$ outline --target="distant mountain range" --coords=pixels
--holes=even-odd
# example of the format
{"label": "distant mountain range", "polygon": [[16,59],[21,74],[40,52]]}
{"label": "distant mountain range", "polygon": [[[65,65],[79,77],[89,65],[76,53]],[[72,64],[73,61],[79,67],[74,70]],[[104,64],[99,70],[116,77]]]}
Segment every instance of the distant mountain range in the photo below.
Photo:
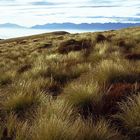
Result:
{"label": "distant mountain range", "polygon": [[[124,28],[132,27],[136,26],[140,26],[140,23],[90,23],[92,24],[86,23],[77,24],[73,23],[50,23],[52,24],[36,25],[29,28],[30,29],[53,29],[53,30],[55,29],[60,30],[58,29],[63,30],[68,29],[83,30],[114,30]],[[0,28],[28,28],[26,27],[15,24],[10,23],[6,23],[4,24],[0,24]]]}
{"label": "distant mountain range", "polygon": [[4,24],[0,24],[0,28],[26,28],[26,27],[15,24],[11,23],[6,23]]}
{"label": "distant mountain range", "polygon": [[100,23],[90,23],[92,24],[84,23],[79,24],[69,23],[53,23],[51,24],[37,25],[30,28],[37,29],[79,29],[80,31],[80,29],[84,30],[82,29],[87,30],[93,30],[91,29],[95,30],[93,29],[100,30],[112,30],[130,27],[136,26],[140,26],[140,23],[102,23],[104,24]]}

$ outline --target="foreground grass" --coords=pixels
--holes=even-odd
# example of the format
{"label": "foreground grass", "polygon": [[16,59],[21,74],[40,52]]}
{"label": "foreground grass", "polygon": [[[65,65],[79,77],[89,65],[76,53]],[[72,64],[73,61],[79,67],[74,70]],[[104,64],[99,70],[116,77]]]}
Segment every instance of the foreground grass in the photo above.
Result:
{"label": "foreground grass", "polygon": [[111,31],[99,33],[70,34],[63,32],[59,32],[28,37],[0,41],[0,139],[5,140],[7,139],[12,140],[130,140],[128,139],[139,140],[140,136],[140,129],[139,125],[140,113],[139,101],[140,83],[140,27],[125,29],[117,31]]}

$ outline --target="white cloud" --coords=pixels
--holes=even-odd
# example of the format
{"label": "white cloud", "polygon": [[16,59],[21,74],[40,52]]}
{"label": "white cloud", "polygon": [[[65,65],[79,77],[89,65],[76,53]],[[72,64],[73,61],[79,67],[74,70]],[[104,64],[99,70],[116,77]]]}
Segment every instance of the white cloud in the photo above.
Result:
{"label": "white cloud", "polygon": [[[122,17],[121,19],[122,22],[127,22],[126,18],[124,18],[124,21],[122,20],[124,16],[125,17],[129,17],[139,18],[140,5],[140,1],[138,0],[124,0],[126,1],[118,0],[0,0],[0,23],[4,23],[8,22],[20,24],[20,25],[31,26],[37,24],[42,24],[56,22],[71,22],[78,23],[85,22],[89,23],[94,22],[118,22],[118,19],[112,17]],[[140,22],[140,21],[138,21],[130,20],[129,22],[136,22]],[[94,16],[97,17],[103,17],[101,18],[94,18]],[[42,2],[41,4],[34,2]],[[46,1],[50,4],[47,5]],[[74,16],[78,18],[73,18]],[[52,6],[50,3],[53,3]],[[88,17],[93,17],[91,18]]]}

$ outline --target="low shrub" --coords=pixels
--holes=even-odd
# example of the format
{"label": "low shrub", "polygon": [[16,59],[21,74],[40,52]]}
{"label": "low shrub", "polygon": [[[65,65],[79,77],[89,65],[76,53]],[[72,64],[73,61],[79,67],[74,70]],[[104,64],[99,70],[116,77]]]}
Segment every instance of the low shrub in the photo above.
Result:
{"label": "low shrub", "polygon": [[61,43],[59,49],[58,47],[58,52],[62,54],[68,53],[72,51],[79,51],[83,49],[87,49],[91,47],[92,43],[91,45],[91,40],[82,39],[78,41],[73,39],[71,39],[66,41],[65,41]]}

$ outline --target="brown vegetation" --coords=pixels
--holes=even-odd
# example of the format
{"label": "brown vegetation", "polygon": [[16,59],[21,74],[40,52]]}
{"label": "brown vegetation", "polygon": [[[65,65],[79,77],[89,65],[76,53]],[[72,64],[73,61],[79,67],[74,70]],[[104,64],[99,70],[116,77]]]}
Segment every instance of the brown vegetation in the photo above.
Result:
{"label": "brown vegetation", "polygon": [[124,99],[125,101],[127,97],[135,93],[136,93],[140,92],[140,83],[133,83],[135,84],[127,83],[114,83],[116,84],[112,84],[109,88],[107,92],[104,97],[104,101],[103,101],[104,103],[103,108],[102,112],[103,110],[103,114],[114,114],[118,111],[119,111],[117,104],[117,103],[123,101]]}
{"label": "brown vegetation", "polygon": [[0,40],[0,139],[3,140],[133,140],[139,140],[140,136],[140,60],[140,50],[139,45],[140,41],[139,37],[140,33],[140,27],[126,29],[115,31],[110,31],[94,33],[70,34],[62,31],[26,37],[4,40]]}
{"label": "brown vegetation", "polygon": [[72,51],[79,51],[83,49],[89,49],[91,46],[90,40],[84,40],[86,39],[78,41],[74,39],[70,39],[70,40],[65,41],[61,43],[59,49],[58,47],[58,52],[62,54],[68,53]]}
{"label": "brown vegetation", "polygon": [[126,59],[133,60],[140,60],[140,54],[136,53],[128,53],[130,54],[126,54],[125,57]]}

